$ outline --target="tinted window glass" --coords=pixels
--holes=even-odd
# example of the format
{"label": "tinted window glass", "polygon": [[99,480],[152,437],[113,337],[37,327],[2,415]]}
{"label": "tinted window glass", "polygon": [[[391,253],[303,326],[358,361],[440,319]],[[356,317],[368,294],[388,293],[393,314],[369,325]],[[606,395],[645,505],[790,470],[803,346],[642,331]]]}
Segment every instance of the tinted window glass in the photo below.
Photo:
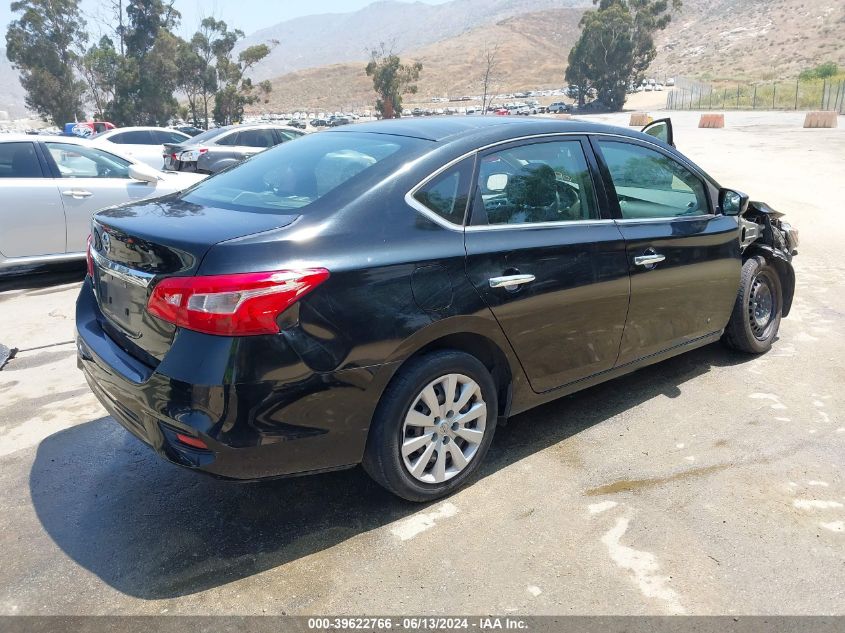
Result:
{"label": "tinted window glass", "polygon": [[226,135],[221,137],[214,142],[218,145],[225,146],[232,146],[239,145],[238,138],[241,133],[235,132]]}
{"label": "tinted window glass", "polygon": [[528,144],[489,154],[482,157],[479,169],[479,185],[489,224],[517,224],[598,219],[599,215],[594,195],[592,182],[581,143],[576,140]]}
{"label": "tinted window glass", "polygon": [[130,162],[96,148],[72,144],[53,142],[47,142],[45,145],[56,163],[62,178],[129,178],[128,169]]}
{"label": "tinted window glass", "polygon": [[377,134],[349,133],[322,133],[303,137],[295,143],[284,143],[264,152],[234,168],[203,181],[182,196],[189,203],[255,212],[303,213],[306,207],[337,188],[359,182],[371,175],[374,183],[383,178],[431,143],[417,139]]}
{"label": "tinted window glass", "polygon": [[15,142],[13,143],[0,143],[0,178],[42,178],[42,171],[32,142]]}
{"label": "tinted window glass", "polygon": [[171,143],[175,143],[177,144],[182,143],[190,138],[187,135],[179,133],[175,131],[167,131],[164,130],[160,131],[154,131],[150,133],[159,144]]}
{"label": "tinted window glass", "polygon": [[149,131],[143,130],[136,130],[116,134],[108,138],[110,142],[118,144],[138,144],[147,145],[158,144],[153,138]]}
{"label": "tinted window glass", "polygon": [[301,132],[296,132],[288,130],[278,130],[275,132],[281,137],[281,142],[285,142],[291,140],[301,137],[304,134]]}
{"label": "tinted window glass", "polygon": [[465,159],[458,164],[447,170],[422,187],[414,194],[414,198],[428,209],[452,223],[463,225],[467,204],[469,184],[472,174],[473,159]]}
{"label": "tinted window glass", "polygon": [[199,144],[210,141],[228,132],[229,128],[215,128],[201,133],[184,142],[187,144]]}
{"label": "tinted window glass", "polygon": [[709,213],[705,186],[701,180],[677,161],[662,153],[640,146],[627,143],[601,140],[598,144],[610,172],[619,202],[623,219],[668,218]]}
{"label": "tinted window glass", "polygon": [[278,143],[272,129],[251,129],[239,132],[237,142],[238,145],[243,146],[261,148],[270,148]]}

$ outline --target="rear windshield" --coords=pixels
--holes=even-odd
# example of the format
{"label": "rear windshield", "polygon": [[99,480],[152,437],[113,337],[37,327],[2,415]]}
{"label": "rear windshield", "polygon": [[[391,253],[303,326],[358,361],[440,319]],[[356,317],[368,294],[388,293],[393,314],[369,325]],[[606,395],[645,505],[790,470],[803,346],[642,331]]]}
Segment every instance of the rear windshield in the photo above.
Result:
{"label": "rear windshield", "polygon": [[430,143],[419,139],[378,134],[321,132],[308,135],[263,152],[234,168],[223,172],[198,184],[183,195],[185,202],[228,209],[256,212],[286,212],[295,208],[300,214],[304,208],[346,183],[390,172]]}
{"label": "rear windshield", "polygon": [[224,133],[229,131],[232,127],[227,126],[220,128],[213,128],[190,138],[185,140],[182,144],[185,145],[191,145],[210,141],[211,140]]}

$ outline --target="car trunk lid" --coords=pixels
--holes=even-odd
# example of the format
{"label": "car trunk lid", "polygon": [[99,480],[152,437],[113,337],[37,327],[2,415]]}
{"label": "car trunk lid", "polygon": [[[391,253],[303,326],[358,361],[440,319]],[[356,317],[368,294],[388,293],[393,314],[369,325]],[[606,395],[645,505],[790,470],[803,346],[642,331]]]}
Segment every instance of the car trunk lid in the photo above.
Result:
{"label": "car trunk lid", "polygon": [[96,214],[93,219],[91,253],[95,264],[93,280],[95,293],[103,318],[103,327],[115,342],[138,359],[155,367],[169,349],[177,327],[149,315],[146,309],[149,297],[157,281],[166,276],[195,274],[204,256],[210,248],[219,242],[283,227],[293,223],[299,216],[226,210],[187,203],[175,196],[107,209]]}

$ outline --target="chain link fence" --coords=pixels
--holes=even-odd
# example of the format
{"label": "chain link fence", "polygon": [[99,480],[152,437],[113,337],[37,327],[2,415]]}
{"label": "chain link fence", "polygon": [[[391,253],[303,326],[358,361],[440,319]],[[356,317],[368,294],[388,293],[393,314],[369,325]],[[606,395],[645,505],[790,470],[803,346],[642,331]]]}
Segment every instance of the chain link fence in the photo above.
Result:
{"label": "chain link fence", "polygon": [[809,80],[808,81],[739,83],[714,85],[685,80],[679,80],[667,97],[666,109],[671,110],[816,110],[834,111],[845,115],[845,79]]}

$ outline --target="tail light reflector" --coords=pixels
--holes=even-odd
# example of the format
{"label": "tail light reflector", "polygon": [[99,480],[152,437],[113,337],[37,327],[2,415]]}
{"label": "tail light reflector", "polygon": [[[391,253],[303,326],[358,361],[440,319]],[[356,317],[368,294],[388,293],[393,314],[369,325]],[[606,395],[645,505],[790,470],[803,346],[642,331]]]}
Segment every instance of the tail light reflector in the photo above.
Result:
{"label": "tail light reflector", "polygon": [[90,233],[87,239],[86,259],[87,267],[87,273],[93,280],[94,274],[94,263],[92,253],[92,236]]}
{"label": "tail light reflector", "polygon": [[199,449],[207,450],[209,448],[205,442],[198,438],[183,434],[177,432],[176,438],[179,442],[188,446]]}
{"label": "tail light reflector", "polygon": [[302,297],[328,279],[330,271],[320,268],[312,269],[206,276],[165,278],[155,286],[146,307],[150,314],[183,328],[210,334],[229,336],[272,334],[279,332],[277,317]]}

